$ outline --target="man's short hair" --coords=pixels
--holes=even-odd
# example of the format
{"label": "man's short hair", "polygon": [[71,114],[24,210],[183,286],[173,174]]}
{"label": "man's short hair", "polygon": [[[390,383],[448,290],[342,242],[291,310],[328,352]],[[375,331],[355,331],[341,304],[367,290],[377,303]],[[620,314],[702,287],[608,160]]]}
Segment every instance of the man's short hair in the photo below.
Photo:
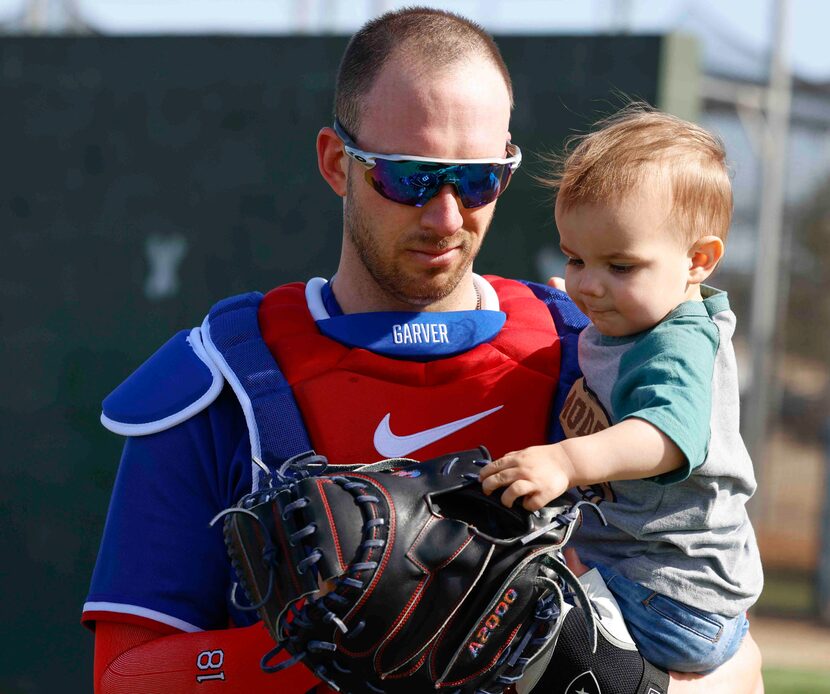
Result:
{"label": "man's short hair", "polygon": [[584,203],[614,202],[643,185],[663,185],[671,197],[672,217],[684,241],[692,242],[705,235],[715,235],[726,241],[733,208],[732,188],[723,144],[719,138],[698,125],[659,111],[643,103],[632,103],[613,115],[598,122],[594,131],[569,139],[563,156],[553,158],[554,174],[543,182],[557,191],[557,204],[563,212]]}
{"label": "man's short hair", "polygon": [[362,101],[370,91],[382,69],[392,56],[399,55],[412,64],[420,64],[425,71],[425,78],[462,59],[472,56],[483,56],[491,61],[503,76],[512,105],[512,84],[507,67],[493,38],[479,25],[457,14],[433,8],[411,7],[386,13],[365,24],[351,39],[343,55],[338,72],[335,93],[335,115],[350,134],[357,138],[362,114]]}

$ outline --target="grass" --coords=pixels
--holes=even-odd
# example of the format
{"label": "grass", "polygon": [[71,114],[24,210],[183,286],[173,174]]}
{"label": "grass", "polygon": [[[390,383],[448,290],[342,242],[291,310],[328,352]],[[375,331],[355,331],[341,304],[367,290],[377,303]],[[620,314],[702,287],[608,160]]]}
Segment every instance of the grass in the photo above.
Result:
{"label": "grass", "polygon": [[808,671],[773,668],[764,668],[763,675],[765,690],[765,694],[830,694],[830,674],[826,672]]}
{"label": "grass", "polygon": [[[816,612],[816,580],[814,574],[799,572],[778,571],[766,571],[764,590],[755,608],[758,613],[798,619],[814,619]],[[763,671],[765,694],[830,694],[830,672],[774,667],[765,667]]]}

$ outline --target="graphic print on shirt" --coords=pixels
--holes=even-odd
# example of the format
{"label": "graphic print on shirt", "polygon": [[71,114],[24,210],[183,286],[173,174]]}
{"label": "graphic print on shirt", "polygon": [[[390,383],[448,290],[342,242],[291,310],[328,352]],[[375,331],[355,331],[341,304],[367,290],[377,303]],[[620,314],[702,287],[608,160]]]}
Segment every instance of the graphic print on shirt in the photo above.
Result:
{"label": "graphic print on shirt", "polygon": [[[574,382],[560,414],[560,422],[567,437],[572,438],[592,434],[610,427],[610,418],[596,395],[587,385],[583,376]],[[576,487],[584,500],[597,504],[606,501],[616,501],[616,496],[609,482]]]}
{"label": "graphic print on shirt", "polygon": [[558,418],[568,439],[598,432],[610,426],[610,418],[597,397],[586,384],[583,376],[574,382]]}

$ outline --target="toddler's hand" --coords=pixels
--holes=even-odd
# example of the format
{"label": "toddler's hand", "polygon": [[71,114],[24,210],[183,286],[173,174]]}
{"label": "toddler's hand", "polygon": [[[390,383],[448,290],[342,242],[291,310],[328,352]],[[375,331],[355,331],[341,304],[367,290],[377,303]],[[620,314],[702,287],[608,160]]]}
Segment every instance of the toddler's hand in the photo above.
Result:
{"label": "toddler's hand", "polygon": [[509,453],[503,457],[490,463],[481,469],[480,476],[484,493],[488,495],[499,488],[506,487],[501,498],[502,503],[509,508],[517,498],[524,497],[522,505],[531,512],[540,509],[571,487],[569,471],[571,467],[569,459],[559,445],[546,446],[537,446]]}

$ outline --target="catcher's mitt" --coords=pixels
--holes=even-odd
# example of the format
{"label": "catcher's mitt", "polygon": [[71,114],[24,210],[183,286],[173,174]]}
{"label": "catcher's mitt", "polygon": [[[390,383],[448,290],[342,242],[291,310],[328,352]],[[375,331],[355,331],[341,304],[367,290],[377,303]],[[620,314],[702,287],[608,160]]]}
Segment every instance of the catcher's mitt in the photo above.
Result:
{"label": "catcher's mitt", "polygon": [[[479,468],[491,459],[483,447],[418,463],[408,459],[390,460],[331,475],[322,474],[326,460],[309,452],[290,461],[261,488],[218,516],[225,516],[225,540],[241,586],[278,645],[261,659],[264,671],[278,671],[302,659],[323,681],[344,692],[422,692],[433,689],[455,692],[498,692],[520,679],[527,665],[554,637],[565,583],[583,605],[589,604],[580,584],[561,561],[558,551],[571,534],[580,509],[561,502],[531,514],[521,508],[504,508],[497,495],[484,496],[478,478]],[[293,656],[275,665],[269,664],[282,648]],[[595,644],[595,626],[589,624],[591,643]]]}

